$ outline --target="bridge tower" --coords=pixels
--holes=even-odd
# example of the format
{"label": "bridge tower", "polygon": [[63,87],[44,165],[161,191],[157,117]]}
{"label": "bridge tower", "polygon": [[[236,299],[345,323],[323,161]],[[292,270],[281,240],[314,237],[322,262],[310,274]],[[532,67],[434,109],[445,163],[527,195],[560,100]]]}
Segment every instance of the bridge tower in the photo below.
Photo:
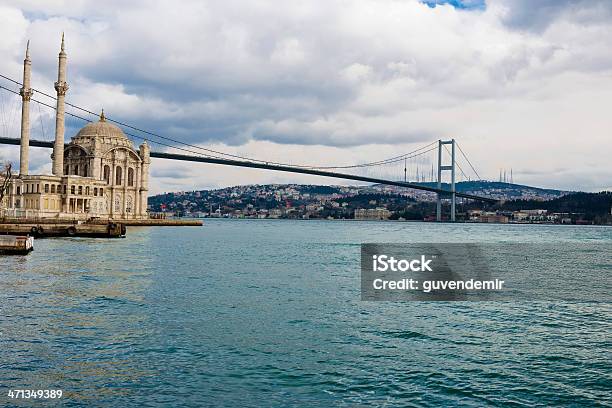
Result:
{"label": "bridge tower", "polygon": [[[441,189],[442,177],[442,171],[451,171],[451,188],[450,192],[451,198],[451,221],[455,223],[456,217],[456,200],[455,177],[455,139],[445,141],[439,140],[438,143],[438,189]],[[445,145],[451,145],[451,165],[442,165],[442,150]],[[441,194],[437,193],[436,221],[441,221],[442,209]]]}

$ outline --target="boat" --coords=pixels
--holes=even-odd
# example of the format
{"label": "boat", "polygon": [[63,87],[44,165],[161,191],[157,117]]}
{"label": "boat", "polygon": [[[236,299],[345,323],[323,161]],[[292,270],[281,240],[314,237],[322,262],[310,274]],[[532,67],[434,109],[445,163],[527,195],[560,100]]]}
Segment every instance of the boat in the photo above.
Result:
{"label": "boat", "polygon": [[34,237],[26,235],[0,235],[0,254],[9,255],[26,255],[34,249]]}

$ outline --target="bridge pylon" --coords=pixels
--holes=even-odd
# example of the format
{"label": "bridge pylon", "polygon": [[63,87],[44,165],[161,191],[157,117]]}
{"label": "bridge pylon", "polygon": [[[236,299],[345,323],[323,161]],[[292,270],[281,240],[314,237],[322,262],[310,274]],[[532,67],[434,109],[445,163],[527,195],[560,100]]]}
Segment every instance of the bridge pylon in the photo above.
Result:
{"label": "bridge pylon", "polygon": [[[437,185],[438,189],[442,189],[442,171],[451,171],[451,188],[449,192],[451,196],[451,221],[455,223],[456,217],[456,199],[455,176],[455,139],[447,140],[446,141],[438,140],[438,183]],[[451,145],[451,161],[450,165],[442,165],[443,159],[442,150],[445,145]],[[438,222],[442,220],[442,210],[441,193],[438,191],[437,196],[436,219]]]}

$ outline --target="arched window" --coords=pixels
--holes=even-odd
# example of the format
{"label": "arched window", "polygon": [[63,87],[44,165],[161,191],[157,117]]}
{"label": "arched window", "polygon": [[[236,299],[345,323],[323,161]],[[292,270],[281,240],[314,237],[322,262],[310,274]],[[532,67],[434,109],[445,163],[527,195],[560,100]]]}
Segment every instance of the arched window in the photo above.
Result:
{"label": "arched window", "polygon": [[22,194],[21,193],[21,187],[19,186],[17,186],[16,193],[18,195]]}
{"label": "arched window", "polygon": [[121,185],[122,183],[122,168],[119,166],[117,166],[115,172],[116,172],[115,183],[117,185]]}
{"label": "arched window", "polygon": [[108,185],[110,182],[110,167],[107,165],[104,166],[103,174],[103,178]]}
{"label": "arched window", "polygon": [[65,175],[69,175],[69,165],[66,165],[64,171],[65,169],[64,173]]}
{"label": "arched window", "polygon": [[128,186],[133,186],[134,184],[134,169],[132,168],[128,168]]}
{"label": "arched window", "polygon": [[88,166],[86,163],[84,166],[83,176],[86,177],[88,176]]}
{"label": "arched window", "polygon": [[103,188],[100,188],[100,196],[103,196],[104,195],[104,191]]}
{"label": "arched window", "polygon": [[126,201],[126,212],[128,213],[132,213],[132,211],[133,201],[131,196],[127,196]]}
{"label": "arched window", "polygon": [[83,194],[83,186],[78,186],[78,194],[81,195]]}
{"label": "arched window", "polygon": [[85,195],[89,195],[90,193],[90,188],[91,187],[87,186],[86,187]]}
{"label": "arched window", "polygon": [[75,192],[75,187],[73,184],[71,187],[71,194],[73,194],[74,196]]}
{"label": "arched window", "polygon": [[74,170],[74,175],[77,175],[78,177],[79,173],[79,166],[77,165],[75,165]]}
{"label": "arched window", "polygon": [[95,186],[93,190],[94,196],[97,196],[98,192],[98,188],[96,187]]}
{"label": "arched window", "polygon": [[55,185],[51,185],[51,193],[55,193],[56,189]]}
{"label": "arched window", "polygon": [[49,184],[44,184],[44,191],[45,193],[49,193]]}

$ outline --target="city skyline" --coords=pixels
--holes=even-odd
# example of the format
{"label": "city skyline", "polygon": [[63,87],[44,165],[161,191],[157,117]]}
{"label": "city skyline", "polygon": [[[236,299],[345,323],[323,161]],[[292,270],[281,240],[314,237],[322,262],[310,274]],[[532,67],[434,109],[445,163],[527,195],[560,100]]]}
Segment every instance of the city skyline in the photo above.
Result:
{"label": "city skyline", "polygon": [[[147,8],[111,2],[102,8],[83,0],[68,10],[59,3],[6,2],[0,15],[3,39],[0,72],[19,79],[26,41],[30,39],[33,64],[32,87],[47,91],[52,90],[58,37],[64,31],[70,60],[68,101],[95,110],[102,108],[112,117],[170,137],[235,154],[300,163],[351,163],[393,156],[434,139],[456,137],[469,152],[483,178],[495,181],[500,168],[513,169],[514,182],[544,187],[592,191],[611,189],[612,170],[607,156],[612,147],[605,101],[612,96],[612,59],[606,51],[612,43],[612,7],[604,2],[552,2],[537,9],[522,1],[458,2],[436,5],[431,2],[353,2],[349,6],[326,2],[297,6],[269,3],[250,5],[185,2],[175,9],[156,3]],[[158,160],[153,163],[151,193],[210,188],[249,183],[326,183],[325,179],[204,165],[168,163]],[[47,150],[31,149],[32,171],[51,172]],[[32,111],[32,118],[52,133],[53,112]],[[18,163],[18,148],[1,146],[0,158]],[[68,140],[84,123],[68,121],[66,135]]]}

